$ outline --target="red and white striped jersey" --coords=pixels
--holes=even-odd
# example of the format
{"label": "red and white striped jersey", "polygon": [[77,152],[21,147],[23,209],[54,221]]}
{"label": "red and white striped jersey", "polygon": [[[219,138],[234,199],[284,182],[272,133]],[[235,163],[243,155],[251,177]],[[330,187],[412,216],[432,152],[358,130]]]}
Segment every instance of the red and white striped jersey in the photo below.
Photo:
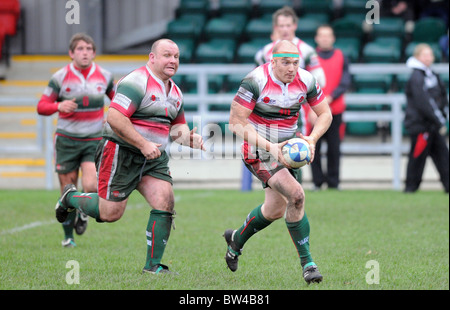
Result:
{"label": "red and white striped jersey", "polygon": [[105,94],[111,99],[114,93],[114,86],[112,74],[94,63],[88,68],[84,70],[79,70],[71,63],[54,73],[48,85],[45,89],[36,109],[40,115],[52,115],[58,111],[58,102],[75,98],[78,107],[73,113],[59,113],[56,134],[76,139],[100,139],[103,125],[104,114]]}
{"label": "red and white striped jersey", "polygon": [[[164,150],[169,142],[169,135],[171,126],[186,123],[184,114],[182,93],[178,86],[170,78],[170,89],[167,95],[163,81],[156,76],[147,65],[145,65],[133,71],[124,77],[118,82],[115,95],[111,103],[110,108],[116,109],[129,118],[137,132],[149,141],[156,143],[161,144],[160,151]],[[103,136],[119,143],[120,145],[125,146],[140,152],[140,151],[120,138],[112,129],[108,123],[105,123]]]}
{"label": "red and white striped jersey", "polygon": [[242,81],[239,89],[234,99],[237,103],[247,108],[252,110],[248,120],[260,135],[273,143],[277,143],[291,138],[295,135],[297,128],[297,124],[302,104],[307,104],[313,106],[321,102],[324,97],[321,89],[314,76],[308,71],[299,68],[293,82],[285,84],[277,79],[274,75],[271,63],[266,63],[250,72]]}

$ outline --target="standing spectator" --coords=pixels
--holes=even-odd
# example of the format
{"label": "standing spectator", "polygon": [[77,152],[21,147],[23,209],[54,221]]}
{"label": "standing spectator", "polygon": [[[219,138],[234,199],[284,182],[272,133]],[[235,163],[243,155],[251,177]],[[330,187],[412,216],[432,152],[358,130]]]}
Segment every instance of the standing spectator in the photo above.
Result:
{"label": "standing spectator", "polygon": [[[327,81],[326,85],[323,89],[324,94],[330,104],[330,108],[333,116],[333,120],[329,129],[316,144],[316,160],[311,164],[313,184],[316,190],[320,189],[323,183],[327,183],[329,188],[339,189],[340,179],[340,145],[345,133],[345,125],[342,121],[342,117],[346,107],[343,94],[349,88],[351,81],[351,77],[348,69],[349,65],[348,58],[343,54],[341,50],[334,48],[335,37],[332,27],[328,25],[324,25],[317,28],[315,39],[317,46],[316,50]],[[327,143],[327,173],[324,175],[320,158],[321,146],[324,139]],[[314,113],[308,113],[308,120],[313,122]],[[309,132],[312,124],[307,124],[307,132]]]}
{"label": "standing spectator", "polygon": [[[83,33],[77,33],[70,39],[69,52],[72,62],[56,72],[52,77],[37,106],[37,112],[41,115],[51,115],[58,112],[58,122],[55,137],[55,167],[59,180],[61,193],[67,184],[77,184],[79,172],[81,170],[81,182],[84,192],[97,192],[97,186],[96,171],[94,161],[94,156],[98,143],[101,139],[101,135],[104,118],[104,100],[105,95],[112,99],[114,94],[112,74],[93,62],[96,55],[96,48],[94,40],[89,36]],[[62,224],[65,237],[61,244],[65,247],[72,247],[76,245],[73,234],[74,227],[77,234],[83,234],[87,225],[87,217],[79,212],[72,212]]]}
{"label": "standing spectator", "polygon": [[418,44],[415,49],[412,57],[408,59],[407,66],[413,69],[411,76],[406,86],[407,105],[404,120],[405,128],[408,132],[411,138],[411,147],[408,160],[407,169],[405,192],[413,192],[417,191],[420,185],[427,157],[430,156],[435,164],[446,193],[449,193],[449,151],[444,136],[447,132],[446,122],[448,111],[448,103],[446,89],[438,75],[429,68],[434,61],[434,55],[431,47],[427,44]]}

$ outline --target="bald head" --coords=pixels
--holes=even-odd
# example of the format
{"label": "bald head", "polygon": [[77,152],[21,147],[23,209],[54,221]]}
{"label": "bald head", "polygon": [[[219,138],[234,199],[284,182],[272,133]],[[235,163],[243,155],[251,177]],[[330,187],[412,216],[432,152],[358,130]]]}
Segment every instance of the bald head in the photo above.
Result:
{"label": "bald head", "polygon": [[273,49],[273,54],[279,53],[282,52],[294,53],[298,54],[299,52],[297,46],[291,42],[287,40],[282,40],[275,44],[275,45]]}
{"label": "bald head", "polygon": [[151,51],[149,55],[149,60],[147,64],[154,74],[156,74],[160,79],[164,81],[168,81],[176,72],[178,68],[179,64],[179,50],[177,44],[173,41],[169,39],[161,39],[154,42],[151,48]]}
{"label": "bald head", "polygon": [[152,44],[150,53],[157,53],[158,49],[162,46],[164,46],[168,44],[176,45],[177,44],[173,41],[169,39],[159,39]]}

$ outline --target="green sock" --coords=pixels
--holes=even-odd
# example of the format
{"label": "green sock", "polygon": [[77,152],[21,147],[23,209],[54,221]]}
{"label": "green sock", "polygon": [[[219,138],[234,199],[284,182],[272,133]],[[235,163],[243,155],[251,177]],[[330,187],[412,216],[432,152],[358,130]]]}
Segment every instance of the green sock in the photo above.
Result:
{"label": "green sock", "polygon": [[69,213],[67,218],[65,222],[62,223],[65,239],[72,238],[73,240],[73,230],[76,216],[76,212],[75,211]]}
{"label": "green sock", "polygon": [[234,241],[237,246],[242,249],[246,241],[253,235],[257,232],[263,229],[273,222],[268,220],[263,216],[261,209],[262,205],[260,205],[249,213],[243,225],[238,229],[234,235]]}
{"label": "green sock", "polygon": [[308,219],[305,213],[303,217],[300,221],[296,222],[287,222],[286,220],[286,225],[296,248],[299,256],[302,268],[303,268],[307,265],[314,264],[312,257],[309,250],[309,241],[310,227]]}
{"label": "green sock", "polygon": [[153,209],[150,213],[146,234],[147,238],[147,255],[146,260],[145,269],[149,269],[155,265],[160,264],[164,251],[170,235],[171,228],[173,216],[171,212],[157,210]]}
{"label": "green sock", "polygon": [[81,211],[85,214],[96,219],[97,221],[101,221],[99,211],[99,198],[97,193],[88,193],[76,192],[72,192],[67,195],[67,200],[70,207],[73,207]]}

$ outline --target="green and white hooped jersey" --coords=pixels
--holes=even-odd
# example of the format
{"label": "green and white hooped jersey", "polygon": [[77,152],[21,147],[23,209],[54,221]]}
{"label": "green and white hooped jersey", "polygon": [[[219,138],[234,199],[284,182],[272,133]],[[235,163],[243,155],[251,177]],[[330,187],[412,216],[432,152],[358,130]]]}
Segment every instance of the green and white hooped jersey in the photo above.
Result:
{"label": "green and white hooped jersey", "polygon": [[252,124],[259,134],[275,144],[288,139],[294,136],[297,129],[297,123],[302,104],[316,105],[322,101],[324,97],[322,90],[313,75],[307,71],[299,68],[297,73],[292,83],[284,84],[275,77],[273,72],[271,63],[266,63],[250,72],[242,81],[239,89],[234,99],[237,103],[253,111],[247,120]]}
{"label": "green and white hooped jersey", "polygon": [[[111,103],[110,108],[115,108],[123,114],[128,117],[136,130],[140,134],[146,139],[154,143],[163,144],[158,148],[162,151],[165,149],[169,141],[169,134],[171,126],[178,124],[186,124],[183,106],[183,98],[180,88],[170,79],[171,88],[166,96],[165,84],[145,65],[133,71],[124,77],[118,82],[115,95]],[[105,123],[103,134],[104,137],[114,140],[119,144],[139,152],[141,151],[129,144],[122,139],[114,132],[109,124]]]}

